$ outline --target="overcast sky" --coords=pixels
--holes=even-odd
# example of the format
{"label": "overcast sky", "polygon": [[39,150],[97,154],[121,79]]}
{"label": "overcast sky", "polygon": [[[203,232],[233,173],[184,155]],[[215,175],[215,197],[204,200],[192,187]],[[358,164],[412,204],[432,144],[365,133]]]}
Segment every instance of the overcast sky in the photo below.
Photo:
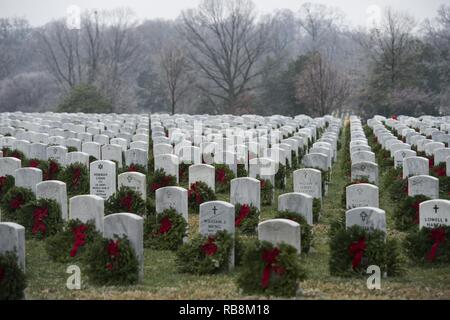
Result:
{"label": "overcast sky", "polygon": [[[82,9],[109,9],[119,7],[129,7],[134,10],[138,17],[142,19],[147,18],[161,18],[172,19],[178,16],[181,10],[196,6],[200,0],[0,0],[0,17],[11,17],[15,16],[27,18],[33,26],[41,25],[53,19],[65,16],[67,8],[71,5],[76,5]],[[311,0],[307,1],[297,0],[256,0],[255,2],[259,11],[264,13],[270,12],[276,9],[287,8],[296,11],[300,8],[301,4],[308,2],[317,2],[339,8],[346,14],[347,19],[354,25],[366,25],[367,19],[377,11],[376,8],[383,8],[386,6],[390,6],[395,9],[400,9],[406,11],[417,19],[420,20],[434,16],[440,4],[446,3],[447,0]],[[375,5],[375,12],[373,9]]]}

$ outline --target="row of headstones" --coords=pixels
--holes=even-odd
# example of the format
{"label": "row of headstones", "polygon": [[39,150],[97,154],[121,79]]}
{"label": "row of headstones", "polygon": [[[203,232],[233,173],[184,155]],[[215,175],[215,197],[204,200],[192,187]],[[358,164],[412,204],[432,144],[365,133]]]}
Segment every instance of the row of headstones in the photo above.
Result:
{"label": "row of headstones", "polygon": [[[429,159],[414,155],[403,157],[403,160],[401,164],[397,163],[396,164],[403,167],[403,179],[408,178],[408,196],[413,197],[419,195],[423,195],[435,200],[431,200],[420,203],[419,208],[419,228],[427,227],[428,228],[434,228],[441,225],[450,225],[450,201],[439,199],[439,180],[429,175]],[[400,140],[387,129],[381,121],[387,121],[381,117],[376,116],[372,119],[368,120],[368,124],[373,130],[378,142],[385,149],[395,154],[402,152],[414,151],[406,149],[395,150],[395,145],[407,148],[411,146]]]}
{"label": "row of headstones", "polygon": [[[43,161],[54,160],[64,167],[76,163],[81,163],[89,167],[89,159],[92,157],[98,160],[106,160],[115,161],[118,165],[120,169],[123,165],[123,159],[125,159],[125,165],[138,164],[147,167],[148,159],[148,136],[146,136],[147,142],[140,141],[132,142],[127,150],[127,144],[124,139],[118,138],[111,139],[111,144],[102,144],[95,142],[66,143],[65,141],[56,141],[50,144],[36,143],[31,143],[25,140],[20,140],[13,137],[6,137],[0,138],[0,149],[4,148],[8,148],[22,152],[27,159],[35,159]],[[68,152],[68,147],[75,147],[78,151],[72,152]]]}
{"label": "row of headstones", "polygon": [[410,145],[404,142],[389,131],[382,122],[377,119],[368,119],[368,124],[372,129],[378,141],[385,150],[389,150],[392,158],[393,155],[394,159],[395,168],[402,167],[403,174],[402,175],[404,179],[408,179],[408,196],[411,197],[422,195],[434,199],[439,199],[439,179],[436,178],[430,175],[429,160],[423,157],[418,157],[416,152],[412,150]]}
{"label": "row of headstones", "polygon": [[346,189],[346,209],[365,207],[379,208],[379,189],[376,185],[378,182],[378,165],[376,164],[375,155],[370,147],[362,126],[361,121],[358,117],[352,116],[350,119],[350,142],[349,146],[350,151],[351,171],[351,179],[354,181],[363,178],[367,178],[370,183],[362,183],[349,185]]}

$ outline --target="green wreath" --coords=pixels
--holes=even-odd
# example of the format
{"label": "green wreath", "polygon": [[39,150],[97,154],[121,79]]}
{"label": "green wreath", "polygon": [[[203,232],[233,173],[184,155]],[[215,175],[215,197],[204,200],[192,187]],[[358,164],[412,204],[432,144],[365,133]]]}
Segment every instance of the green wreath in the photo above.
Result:
{"label": "green wreath", "polygon": [[174,209],[167,209],[163,213],[150,216],[147,216],[144,226],[144,241],[145,247],[157,250],[169,250],[176,251],[183,243],[183,239],[187,234],[186,232],[187,228],[187,223],[181,214],[180,214]]}
{"label": "green wreath", "polygon": [[128,166],[124,165],[123,167],[119,169],[119,174],[130,172],[136,172],[141,173],[147,175],[147,170],[143,165],[135,164],[131,164]]}
{"label": "green wreath", "polygon": [[0,204],[2,215],[2,221],[15,222],[19,221],[18,211],[25,205],[31,201],[35,200],[35,196],[33,192],[27,188],[17,187],[13,187],[0,199]]}
{"label": "green wreath", "polygon": [[137,283],[139,279],[139,262],[128,238],[125,236],[123,237],[116,237],[113,239],[96,239],[87,250],[85,258],[86,266],[86,272],[91,282],[97,285],[132,285]]}
{"label": "green wreath", "polygon": [[191,185],[188,191],[188,199],[189,207],[193,213],[199,213],[199,208],[202,203],[216,200],[216,196],[213,190],[205,183],[201,181],[197,181]]}
{"label": "green wreath", "polygon": [[1,176],[0,179],[0,198],[4,198],[2,197],[15,185],[15,181],[14,177],[10,175],[5,175],[7,176]]}
{"label": "green wreath", "polygon": [[419,223],[419,211],[420,203],[427,201],[432,199],[422,195],[412,197],[407,197],[400,201],[397,207],[394,211],[393,215],[396,229],[401,231],[405,231],[412,227],[416,227]]}
{"label": "green wreath", "polygon": [[176,253],[176,264],[179,271],[183,273],[187,273],[199,275],[208,274],[214,274],[226,270],[229,263],[229,259],[233,245],[233,236],[225,231],[220,231],[214,236],[208,236],[196,235],[189,242],[182,245]]}
{"label": "green wreath", "polygon": [[79,219],[71,220],[64,226],[63,230],[48,238],[45,243],[46,252],[53,261],[64,263],[75,261],[81,261],[86,251],[92,244],[96,240],[102,238],[102,235],[96,229],[94,222],[90,221],[86,223],[82,223]]}
{"label": "green wreath", "polygon": [[250,235],[256,234],[257,228],[259,221],[260,212],[257,208],[252,205],[242,204],[235,204],[235,224],[236,230],[243,234]]}
{"label": "green wreath", "polygon": [[301,247],[302,253],[306,254],[310,251],[311,245],[313,238],[312,228],[307,222],[305,218],[301,215],[293,212],[285,211],[283,212],[277,212],[276,217],[278,219],[286,219],[294,221],[300,224],[301,228]]}
{"label": "green wreath", "polygon": [[27,158],[25,157],[24,153],[16,149],[13,150],[7,147],[2,149],[3,155],[3,157],[12,157],[18,159],[22,161],[26,161]]}
{"label": "green wreath", "polygon": [[27,237],[41,240],[54,235],[62,230],[64,222],[63,221],[60,206],[55,200],[49,199],[38,199],[29,202],[18,210],[16,214],[17,214],[18,223],[25,227]]}
{"label": "green wreath", "polygon": [[450,233],[450,226],[441,226],[437,228],[433,228],[411,229],[407,235],[404,244],[408,256],[414,261],[424,263],[450,263],[450,243],[449,239]]}
{"label": "green wreath", "polygon": [[42,177],[43,181],[49,180],[49,163],[50,162],[41,160],[35,159],[28,159],[23,161],[23,167],[28,167],[40,169],[42,172]]}
{"label": "green wreath", "polygon": [[113,194],[105,203],[105,215],[107,215],[124,212],[131,213],[141,216],[145,216],[146,205],[140,194],[128,187],[121,187],[118,191]]}
{"label": "green wreath", "polygon": [[215,184],[216,192],[219,193],[228,193],[230,189],[230,181],[235,178],[235,176],[232,170],[225,164],[215,164]]}
{"label": "green wreath", "polygon": [[48,165],[47,174],[44,180],[57,180],[59,176],[62,171],[62,166],[55,160],[51,159],[48,161]]}
{"label": "green wreath", "polygon": [[306,273],[304,269],[301,265],[295,248],[286,244],[282,244],[275,246],[268,242],[264,242],[256,240],[247,245],[242,264],[237,279],[237,286],[242,289],[245,294],[263,294],[269,296],[291,297],[297,295],[298,283],[306,278]]}
{"label": "green wreath", "polygon": [[17,262],[17,255],[13,252],[6,252],[4,253],[0,253],[0,300],[19,300],[24,298],[24,290],[26,289],[27,285],[26,275],[19,266]]}
{"label": "green wreath", "polygon": [[189,172],[189,167],[192,165],[188,163],[181,162],[179,165],[179,179],[180,183],[186,183],[188,182]]}
{"label": "green wreath", "polygon": [[76,147],[72,146],[68,146],[67,149],[68,153],[73,152],[78,152],[78,149]]}
{"label": "green wreath", "polygon": [[88,169],[87,170],[86,166],[80,163],[75,163],[68,166],[63,170],[61,172],[59,176],[59,180],[66,183],[68,195],[69,198],[76,196],[81,195],[89,194],[90,190],[90,185]]}
{"label": "green wreath", "polygon": [[243,177],[247,177],[248,175],[248,173],[246,169],[245,168],[245,164],[237,164],[237,177],[239,178]]}
{"label": "green wreath", "polygon": [[273,186],[270,180],[266,179],[262,179],[258,176],[257,178],[260,182],[261,188],[260,192],[261,200],[262,205],[267,206],[268,206],[272,205],[273,199],[274,189],[273,191]]}
{"label": "green wreath", "polygon": [[392,180],[388,188],[388,192],[392,200],[396,202],[402,201],[402,200],[407,198],[408,196],[408,179],[394,179],[396,180]]}
{"label": "green wreath", "polygon": [[398,241],[394,239],[386,239],[384,232],[377,230],[369,232],[358,226],[353,226],[346,229],[343,220],[333,225],[334,230],[330,231],[330,254],[329,267],[331,275],[340,276],[365,275],[368,266],[373,265],[379,266],[382,273],[386,273],[390,276],[395,276],[400,275],[404,272],[403,259],[401,255],[401,248]]}
{"label": "green wreath", "polygon": [[167,175],[163,169],[159,169],[154,172],[154,174],[150,177],[149,182],[149,186],[150,194],[154,196],[156,190],[165,187],[171,186],[175,186],[177,185],[176,181],[176,177],[171,175]]}

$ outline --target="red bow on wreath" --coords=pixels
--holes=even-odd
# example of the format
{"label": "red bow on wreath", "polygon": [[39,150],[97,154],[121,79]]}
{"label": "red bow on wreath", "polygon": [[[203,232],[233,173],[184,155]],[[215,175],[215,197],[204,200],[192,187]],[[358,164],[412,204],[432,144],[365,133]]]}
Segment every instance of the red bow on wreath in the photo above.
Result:
{"label": "red bow on wreath", "polygon": [[212,256],[216,254],[218,249],[217,244],[216,246],[214,237],[208,237],[208,239],[206,243],[202,245],[201,249],[203,253],[204,253],[208,256]]}
{"label": "red bow on wreath", "polygon": [[72,175],[72,185],[76,187],[79,185],[81,176],[81,169],[79,168],[74,168]]}
{"label": "red bow on wreath", "polygon": [[351,243],[349,247],[349,254],[353,257],[352,264],[352,268],[355,269],[361,264],[361,261],[365,250],[367,246],[363,237],[359,241]]}
{"label": "red bow on wreath", "polygon": [[127,194],[126,196],[121,199],[121,207],[125,208],[128,211],[126,212],[131,212],[131,211],[133,204],[133,196],[131,194]]}
{"label": "red bow on wreath", "polygon": [[13,209],[20,209],[24,203],[23,200],[22,196],[19,195],[10,201],[10,207]]}
{"label": "red bow on wreath", "polygon": [[434,158],[432,157],[433,158],[429,158],[429,168],[432,169],[433,169],[434,165]]}
{"label": "red bow on wreath", "polygon": [[265,189],[266,185],[266,182],[267,181],[264,180],[260,181],[260,183],[261,189]]}
{"label": "red bow on wreath", "polygon": [[[108,254],[111,260],[114,260],[119,257],[120,254],[119,249],[119,240],[116,241],[110,240],[107,248]],[[113,269],[113,265],[112,263],[108,263],[106,266],[107,269],[111,271]]]}
{"label": "red bow on wreath", "polygon": [[164,234],[168,233],[171,229],[172,227],[172,223],[169,217],[165,217],[161,220],[160,225],[159,234]]}
{"label": "red bow on wreath", "polygon": [[5,276],[5,272],[6,273],[4,268],[0,268],[0,283],[2,282]]}
{"label": "red bow on wreath", "polygon": [[137,172],[137,167],[133,164],[131,164],[128,168],[128,172]]}
{"label": "red bow on wreath", "polygon": [[429,262],[433,262],[435,259],[436,253],[439,246],[441,244],[445,243],[445,229],[443,228],[437,228],[432,230],[430,235],[430,239],[434,241],[434,243],[431,248],[426,257]]}
{"label": "red bow on wreath", "polygon": [[433,170],[436,174],[438,177],[442,177],[446,176],[446,168],[441,166],[437,167],[436,166]]}
{"label": "red bow on wreath", "polygon": [[37,168],[39,165],[40,164],[38,160],[30,160],[29,165],[30,167]]}
{"label": "red bow on wreath", "polygon": [[193,184],[188,192],[188,196],[190,199],[193,194],[195,195],[195,200],[198,205],[200,205],[203,201],[202,194],[201,196],[200,190],[197,189],[197,184]]}
{"label": "red bow on wreath", "polygon": [[242,205],[240,209],[239,214],[235,221],[235,226],[239,227],[242,223],[247,217],[251,212],[251,209],[249,205],[245,204],[243,205]]}
{"label": "red bow on wreath", "polygon": [[20,160],[22,160],[22,158],[20,154],[16,151],[12,153],[11,156],[12,157],[16,158]]}
{"label": "red bow on wreath", "polygon": [[273,272],[280,275],[285,273],[285,269],[281,266],[278,263],[278,259],[280,252],[279,248],[275,248],[271,250],[264,250],[261,258],[265,264],[261,280],[261,288],[266,289],[269,285],[271,274]]}
{"label": "red bow on wreath", "polygon": [[54,177],[52,176],[57,173],[59,171],[59,167],[57,163],[53,161],[51,161],[49,165],[49,171],[50,177]]}
{"label": "red bow on wreath", "polygon": [[218,169],[216,172],[216,178],[219,183],[219,184],[223,184],[226,183],[226,174],[224,169]]}
{"label": "red bow on wreath", "polygon": [[78,251],[79,247],[84,246],[86,243],[86,239],[87,235],[84,233],[87,231],[87,227],[84,225],[80,225],[80,226],[73,228],[72,232],[74,237],[74,243],[72,248],[70,252],[70,257],[75,257]]}
{"label": "red bow on wreath", "polygon": [[34,223],[32,230],[32,233],[35,234],[39,232],[41,232],[44,236],[46,232],[46,226],[44,222],[44,219],[48,217],[48,209],[46,208],[36,208],[33,213]]}

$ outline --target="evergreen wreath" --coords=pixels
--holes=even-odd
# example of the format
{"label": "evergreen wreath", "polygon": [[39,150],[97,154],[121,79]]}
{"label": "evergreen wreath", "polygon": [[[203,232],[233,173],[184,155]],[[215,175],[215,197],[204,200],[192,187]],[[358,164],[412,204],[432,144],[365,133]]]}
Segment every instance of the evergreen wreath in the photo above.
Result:
{"label": "evergreen wreath", "polygon": [[113,194],[105,203],[105,215],[107,215],[124,212],[128,213],[132,213],[140,216],[144,216],[146,209],[146,205],[140,194],[132,189],[128,187],[121,187],[118,191]]}
{"label": "evergreen wreath", "polygon": [[92,283],[99,285],[132,285],[137,283],[139,279],[139,265],[138,260],[128,238],[126,236],[122,237],[116,237],[113,239],[96,239],[87,250],[85,258],[86,266],[86,273]]}
{"label": "evergreen wreath", "polygon": [[386,272],[390,276],[395,276],[400,275],[404,272],[403,259],[401,255],[401,248],[398,241],[394,239],[386,239],[386,234],[380,230],[376,230],[369,232],[358,226],[353,226],[346,229],[344,219],[332,226],[333,229],[330,233],[330,255],[329,266],[331,275],[340,276],[362,275],[366,273],[367,267],[371,265],[376,265],[380,267],[382,273]]}
{"label": "evergreen wreath", "polygon": [[282,244],[275,246],[268,242],[264,242],[255,240],[248,244],[244,254],[241,268],[237,278],[237,286],[242,289],[245,294],[261,294],[269,296],[291,297],[296,295],[299,281],[306,279],[306,273],[301,265],[295,248],[286,244]]}
{"label": "evergreen wreath", "polygon": [[15,222],[19,222],[19,218],[18,211],[25,205],[31,201],[35,200],[35,194],[30,190],[25,188],[19,187],[12,187],[1,199],[0,204],[2,215],[2,221]]}
{"label": "evergreen wreath", "polygon": [[5,300],[19,300],[24,298],[24,290],[26,289],[27,285],[26,275],[19,266],[17,260],[17,255],[13,252],[7,252],[3,253],[0,253],[0,301]]}
{"label": "evergreen wreath", "polygon": [[23,167],[28,167],[40,169],[42,172],[42,177],[43,181],[49,180],[49,165],[48,161],[46,161],[35,159],[28,159],[23,161]]}
{"label": "evergreen wreath", "polygon": [[400,201],[395,210],[393,215],[396,229],[401,231],[405,231],[412,227],[416,227],[419,223],[419,213],[420,203],[427,201],[432,199],[422,195],[412,197],[406,197]]}
{"label": "evergreen wreath", "polygon": [[198,234],[192,238],[189,242],[182,245],[176,253],[176,264],[179,271],[183,273],[187,273],[199,275],[210,274],[214,274],[226,270],[229,263],[229,259],[233,245],[233,240],[232,235],[225,231],[219,231],[213,236],[203,236]]}
{"label": "evergreen wreath", "polygon": [[47,253],[52,260],[58,262],[65,263],[73,261],[81,261],[87,249],[93,244],[96,239],[101,239],[102,235],[96,230],[94,222],[90,221],[86,223],[81,222],[81,221],[77,219],[75,220],[70,220],[64,227],[62,231],[48,238],[45,243]]}
{"label": "evergreen wreath", "polygon": [[61,166],[56,160],[50,159],[48,162],[48,168],[47,173],[46,180],[57,180],[62,170]]}
{"label": "evergreen wreath", "polygon": [[124,165],[123,167],[119,169],[119,174],[130,172],[136,172],[141,173],[147,175],[147,170],[144,166],[137,164],[131,164],[128,166]]}
{"label": "evergreen wreath", "polygon": [[409,230],[411,231],[407,235],[404,243],[407,254],[413,261],[424,263],[450,263],[450,243],[449,239],[450,233],[450,226],[440,226],[436,228],[427,228],[425,227],[420,230],[418,228]]}
{"label": "evergreen wreath", "polygon": [[189,170],[189,166],[190,168],[191,164],[183,162],[182,161],[179,165],[179,180],[181,183],[185,183],[188,182]]}
{"label": "evergreen wreath", "polygon": [[159,169],[154,172],[154,174],[150,177],[149,184],[149,189],[151,192],[150,194],[154,195],[157,189],[170,186],[175,186],[177,185],[176,181],[176,177],[171,175],[167,175],[163,169]]}
{"label": "evergreen wreath", "polygon": [[76,147],[72,146],[68,146],[67,149],[68,153],[73,152],[78,152],[78,149]]}
{"label": "evergreen wreath", "polygon": [[239,178],[243,177],[247,177],[248,175],[248,173],[246,169],[245,168],[245,164],[237,164],[237,177]]}
{"label": "evergreen wreath", "polygon": [[313,237],[312,228],[307,222],[305,218],[301,215],[297,213],[286,211],[282,211],[284,212],[277,212],[276,217],[278,219],[286,219],[291,220],[300,224],[301,228],[301,247],[302,253],[308,254],[310,250]]}
{"label": "evergreen wreath", "polygon": [[183,243],[183,239],[187,234],[187,223],[183,216],[174,209],[165,210],[160,214],[148,215],[145,221],[144,228],[144,241],[145,247],[157,250],[169,250],[176,251]]}
{"label": "evergreen wreath", "polygon": [[7,176],[0,176],[0,198],[4,198],[2,197],[15,185],[15,181],[14,177],[10,175],[5,175]]}
{"label": "evergreen wreath", "polygon": [[[438,178],[445,177],[446,177],[446,164],[445,162],[443,163],[439,163],[438,165],[431,167],[430,174]],[[431,164],[431,161],[430,162]]]}
{"label": "evergreen wreath", "polygon": [[195,213],[199,213],[199,208],[202,203],[216,200],[216,196],[213,190],[205,183],[201,181],[197,181],[191,185],[188,191],[188,198],[189,208]]}
{"label": "evergreen wreath", "polygon": [[225,164],[215,164],[215,182],[216,192],[219,193],[225,193],[229,192],[230,188],[230,181],[235,178],[235,176],[232,170]]}
{"label": "evergreen wreath", "polygon": [[273,187],[273,186],[270,180],[266,179],[262,179],[258,176],[257,178],[260,182],[261,188],[260,192],[261,196],[261,201],[262,205],[267,206],[268,206],[272,205],[274,192]]}
{"label": "evergreen wreath", "polygon": [[259,220],[260,212],[257,208],[252,205],[244,204],[235,204],[235,227],[240,233],[248,235],[252,235],[256,233]]}
{"label": "evergreen wreath", "polygon": [[278,189],[284,190],[286,186],[286,182],[285,181],[287,173],[287,170],[286,165],[280,164],[278,170],[275,175],[275,187]]}
{"label": "evergreen wreath", "polygon": [[25,227],[27,237],[41,240],[54,235],[62,230],[64,222],[63,221],[60,206],[54,199],[38,199],[29,202],[20,208],[16,213],[19,224]]}
{"label": "evergreen wreath", "polygon": [[80,163],[75,163],[68,166],[61,172],[58,180],[65,182],[67,187],[68,196],[69,198],[80,195],[89,194],[90,190],[90,185],[88,169],[87,170],[86,166]]}
{"label": "evergreen wreath", "polygon": [[397,178],[397,179],[392,180],[388,188],[387,188],[389,193],[392,200],[397,202],[402,200],[408,197],[408,179]]}
{"label": "evergreen wreath", "polygon": [[11,157],[24,161],[26,160],[24,153],[16,149],[13,150],[9,148],[6,147],[2,149],[3,155],[3,157]]}

